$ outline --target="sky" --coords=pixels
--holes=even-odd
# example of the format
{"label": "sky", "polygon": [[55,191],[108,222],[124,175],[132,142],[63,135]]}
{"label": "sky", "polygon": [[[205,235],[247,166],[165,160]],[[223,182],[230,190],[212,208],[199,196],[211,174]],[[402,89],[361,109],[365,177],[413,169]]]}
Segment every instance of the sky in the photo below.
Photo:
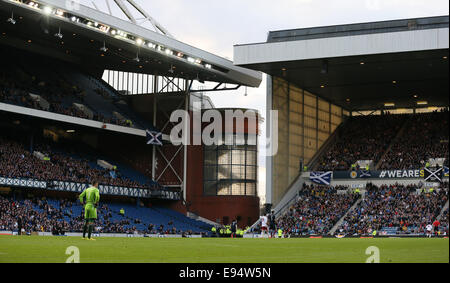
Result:
{"label": "sky", "polygon": [[[216,0],[134,0],[140,5],[157,21],[163,26],[178,40],[228,59],[233,60],[233,45],[242,44],[265,42],[269,31],[288,29],[344,24],[423,17],[449,15],[449,0],[276,0],[228,0],[224,1]],[[260,88],[243,88],[233,91],[208,94],[216,107],[233,107],[257,109],[264,118],[266,114],[266,88],[265,75]],[[259,161],[259,193],[263,204],[265,193],[265,166],[264,149],[261,145]],[[95,4],[102,10],[106,11],[105,0],[95,0]],[[260,137],[260,144],[264,145],[265,133],[265,124],[262,124],[263,131]],[[92,7],[91,0],[80,0],[81,3]],[[120,12],[117,8],[113,8],[113,14],[119,16]]]}

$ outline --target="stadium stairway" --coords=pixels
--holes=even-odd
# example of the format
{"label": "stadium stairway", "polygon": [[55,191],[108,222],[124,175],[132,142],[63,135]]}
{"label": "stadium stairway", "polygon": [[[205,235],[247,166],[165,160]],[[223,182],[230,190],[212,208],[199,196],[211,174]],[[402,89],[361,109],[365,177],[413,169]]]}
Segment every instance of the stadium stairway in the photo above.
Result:
{"label": "stadium stairway", "polygon": [[447,201],[445,205],[443,207],[438,217],[437,218],[438,221],[440,221],[444,215],[445,211],[449,208],[449,201]]}
{"label": "stadium stairway", "polygon": [[362,197],[360,197],[353,205],[353,206],[349,208],[347,212],[343,215],[335,225],[330,229],[329,234],[330,235],[334,235],[334,234],[338,228],[342,225],[344,221],[346,216],[356,208],[362,200]]}

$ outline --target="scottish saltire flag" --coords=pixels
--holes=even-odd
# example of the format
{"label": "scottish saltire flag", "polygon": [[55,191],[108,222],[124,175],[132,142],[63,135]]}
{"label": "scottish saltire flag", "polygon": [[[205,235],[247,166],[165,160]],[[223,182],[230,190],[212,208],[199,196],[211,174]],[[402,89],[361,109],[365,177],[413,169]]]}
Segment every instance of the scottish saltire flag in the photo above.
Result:
{"label": "scottish saltire flag", "polygon": [[310,180],[315,183],[320,184],[326,185],[330,185],[330,184],[332,177],[332,171],[327,171],[329,172],[310,172]]}
{"label": "scottish saltire flag", "polygon": [[162,146],[163,145],[162,140],[162,133],[154,131],[146,130],[146,134],[147,142],[148,145],[158,145]]}
{"label": "scottish saltire flag", "polygon": [[444,168],[443,173],[445,177],[449,177],[449,167],[444,166]]}
{"label": "scottish saltire flag", "polygon": [[369,170],[361,170],[360,174],[360,178],[367,178],[371,177],[371,174]]}
{"label": "scottish saltire flag", "polygon": [[424,181],[433,182],[442,182],[443,172],[444,171],[442,167],[437,169],[426,168],[425,166],[424,171]]}

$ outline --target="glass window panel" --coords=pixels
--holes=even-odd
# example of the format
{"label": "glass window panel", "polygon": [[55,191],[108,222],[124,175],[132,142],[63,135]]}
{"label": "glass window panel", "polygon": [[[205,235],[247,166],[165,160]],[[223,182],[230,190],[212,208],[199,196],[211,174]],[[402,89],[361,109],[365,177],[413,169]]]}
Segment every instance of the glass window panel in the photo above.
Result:
{"label": "glass window panel", "polygon": [[256,191],[256,183],[246,183],[246,195],[251,196],[256,196],[257,192]]}
{"label": "glass window panel", "polygon": [[302,141],[303,140],[302,135],[293,135],[291,134],[289,138],[289,141],[290,145],[297,145],[301,146],[303,144]]}
{"label": "glass window panel", "polygon": [[227,179],[231,179],[231,165],[220,165],[218,168],[218,179],[220,180]]}
{"label": "glass window panel", "polygon": [[229,150],[219,150],[218,153],[218,164],[231,164],[231,151]]}
{"label": "glass window panel", "polygon": [[204,169],[204,179],[207,180],[217,180],[217,166],[205,166]]}
{"label": "glass window panel", "polygon": [[245,151],[243,150],[233,150],[232,153],[232,164],[236,164],[240,165],[241,164],[245,164]]}
{"label": "glass window panel", "polygon": [[319,121],[320,120],[327,122],[330,120],[330,116],[329,112],[325,112],[320,110],[318,114]]}
{"label": "glass window panel", "polygon": [[315,107],[306,106],[305,104],[304,108],[304,112],[305,116],[306,116],[310,117],[315,118],[317,115],[316,111],[317,112]]}
{"label": "glass window panel", "polygon": [[305,136],[305,148],[316,149],[316,140],[311,138],[306,138]]}
{"label": "glass window panel", "polygon": [[307,105],[311,106],[315,108],[317,104],[316,96],[306,91],[305,90],[304,97],[304,104]]}
{"label": "glass window panel", "polygon": [[245,195],[245,183],[233,183],[231,187],[232,193],[232,195]]}
{"label": "glass window panel", "polygon": [[291,112],[302,113],[302,104],[298,102],[292,101],[290,101],[290,110]]}
{"label": "glass window panel", "polygon": [[246,154],[247,154],[247,158],[246,165],[256,165],[257,159],[257,155],[256,151],[247,151]]}
{"label": "glass window panel", "polygon": [[300,124],[301,126],[302,122],[302,115],[298,113],[295,113],[291,112],[290,115],[290,124]]}
{"label": "glass window panel", "polygon": [[341,116],[341,107],[337,106],[332,104],[331,107],[331,112],[332,114],[337,116]]}
{"label": "glass window panel", "polygon": [[292,124],[290,124],[289,127],[290,134],[298,134],[298,135],[302,134],[302,127],[298,125]]}
{"label": "glass window panel", "polygon": [[210,165],[217,164],[217,155],[216,157],[217,152],[214,150],[205,150],[204,153],[204,164],[206,165]]}
{"label": "glass window panel", "polygon": [[258,179],[256,178],[257,174],[256,173],[256,168],[258,167],[254,166],[246,166],[246,179],[249,180],[254,180]]}
{"label": "glass window panel", "polygon": [[299,88],[291,84],[290,87],[290,97],[291,101],[303,102],[303,94],[302,89]]}
{"label": "glass window panel", "polygon": [[327,102],[323,100],[320,100],[319,98],[319,103],[318,108],[323,111],[329,112],[329,110],[330,104]]}
{"label": "glass window panel", "polygon": [[218,195],[230,195],[231,193],[231,187],[229,183],[219,183],[217,194]]}
{"label": "glass window panel", "polygon": [[322,132],[328,133],[330,129],[330,125],[329,122],[320,121],[319,119],[318,123],[319,125],[318,124],[318,129],[321,133]]}
{"label": "glass window panel", "polygon": [[314,138],[316,137],[316,132],[318,132],[314,129],[306,128],[304,129],[305,133],[305,137]]}
{"label": "glass window panel", "polygon": [[232,179],[235,180],[241,180],[245,179],[245,166],[243,166],[233,165],[232,170]]}
{"label": "glass window panel", "polygon": [[304,123],[305,127],[314,128],[316,128],[316,118],[306,117],[304,117]]}

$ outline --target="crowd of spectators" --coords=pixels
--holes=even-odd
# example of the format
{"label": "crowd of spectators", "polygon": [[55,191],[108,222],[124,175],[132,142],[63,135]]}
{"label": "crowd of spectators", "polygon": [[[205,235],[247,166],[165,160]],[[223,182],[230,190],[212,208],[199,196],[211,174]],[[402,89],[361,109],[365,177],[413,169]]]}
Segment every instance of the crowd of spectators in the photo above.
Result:
{"label": "crowd of spectators", "polygon": [[[75,206],[81,206],[81,203],[61,198],[56,201],[58,205],[54,206],[45,198],[32,197],[21,201],[16,201],[11,197],[4,197],[0,195],[0,231],[17,231],[21,227],[28,234],[35,232],[50,232],[56,235],[63,235],[68,232],[83,232],[84,216],[83,211],[78,214],[73,212]],[[112,211],[107,204],[101,204],[98,208],[98,218],[95,223],[95,232],[102,233],[150,234],[194,234],[193,230],[185,231],[181,231],[174,226],[173,221],[169,221],[166,227],[162,224],[157,227],[151,223],[144,223],[138,218],[134,219],[124,215],[119,216],[118,212]],[[145,229],[137,229],[135,224],[144,224]]]}
{"label": "crowd of spectators", "polygon": [[342,129],[338,133],[337,141],[331,147],[322,157],[318,163],[317,170],[324,171],[349,170],[353,164],[360,160],[374,160],[376,162],[381,159],[382,155],[387,149],[390,143],[396,135],[407,118],[407,115],[399,115],[386,114],[374,116],[364,116],[352,117]]}
{"label": "crowd of spectators", "polygon": [[114,172],[115,174],[111,175],[111,170],[100,168],[93,168],[90,164],[90,160],[86,159],[77,159],[66,154],[52,150],[49,145],[36,145],[37,151],[49,158],[46,160],[40,159],[28,151],[21,143],[0,137],[0,176],[14,178],[19,177],[47,181],[69,181],[81,183],[88,183],[93,179],[99,180],[99,184],[141,188],[147,188],[149,184],[142,184],[134,180],[129,179],[118,172]]}
{"label": "crowd of spectators", "polygon": [[383,159],[379,168],[387,170],[392,169],[396,170],[403,169],[414,169],[423,168],[427,163],[429,158],[446,158],[448,163],[449,148],[448,144],[449,136],[449,114],[447,110],[444,112],[436,112],[423,114],[413,115],[401,137],[397,139]]}
{"label": "crowd of spectators", "polygon": [[[73,85],[61,78],[50,80],[39,79],[35,76],[31,76],[31,80],[22,79],[18,76],[14,76],[12,73],[0,69],[0,102],[46,111],[52,112],[69,116],[87,119],[128,127],[133,126],[128,119],[120,119],[112,114],[108,117],[92,109],[93,116],[92,116],[73,105],[73,103],[66,104],[63,98],[71,98],[68,100],[81,104],[85,104],[85,100],[86,92],[78,87],[77,85]],[[31,96],[30,93],[38,95],[49,103],[48,107],[44,107],[39,101]],[[106,93],[97,91],[96,92],[105,98]]]}
{"label": "crowd of spectators", "polygon": [[291,206],[286,213],[277,219],[277,226],[282,229],[284,233],[292,235],[326,235],[336,223],[357,200],[360,196],[347,191],[339,194],[337,189],[332,187],[316,185],[311,186],[304,186],[300,192],[296,203]]}
{"label": "crowd of spectators", "polygon": [[[372,235],[373,231],[379,231],[385,228],[395,228],[399,234],[411,234],[424,233],[427,225],[432,224],[440,213],[443,207],[448,200],[448,183],[443,183],[439,190],[431,190],[426,189],[422,190],[416,185],[385,185],[378,187],[368,183],[364,198],[358,206],[348,214],[339,229],[339,233],[350,235]],[[446,230],[448,236],[448,216],[447,218]]]}

